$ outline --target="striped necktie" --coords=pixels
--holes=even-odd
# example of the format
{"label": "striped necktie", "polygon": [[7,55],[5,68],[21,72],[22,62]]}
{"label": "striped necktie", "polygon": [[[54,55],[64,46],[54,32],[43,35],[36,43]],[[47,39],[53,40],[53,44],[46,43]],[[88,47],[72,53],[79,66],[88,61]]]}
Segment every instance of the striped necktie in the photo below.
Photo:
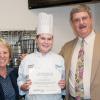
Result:
{"label": "striped necktie", "polygon": [[78,54],[78,59],[76,68],[75,79],[75,90],[76,96],[76,100],[81,100],[81,97],[85,96],[84,95],[83,81],[83,77],[84,65],[84,40],[82,40],[81,43],[81,47]]}

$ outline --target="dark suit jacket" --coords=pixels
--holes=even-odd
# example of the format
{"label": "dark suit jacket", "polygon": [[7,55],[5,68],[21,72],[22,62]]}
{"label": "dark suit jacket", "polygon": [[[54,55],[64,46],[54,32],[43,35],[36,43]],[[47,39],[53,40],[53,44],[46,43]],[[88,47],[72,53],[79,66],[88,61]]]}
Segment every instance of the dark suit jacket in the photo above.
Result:
{"label": "dark suit jacket", "polygon": [[[13,68],[13,69],[10,73],[9,75],[14,89],[16,94],[16,100],[19,100],[19,93],[17,83],[18,71],[18,69]],[[1,84],[0,85],[0,100],[5,100],[4,94]]]}
{"label": "dark suit jacket", "polygon": [[[91,73],[90,88],[90,90],[91,100],[99,100],[100,98],[100,34],[98,33],[95,38],[93,52],[92,64],[91,68],[92,66]],[[62,49],[60,53],[64,58],[65,59],[66,73],[66,84],[68,90],[68,81],[70,68],[71,64],[71,60],[74,49],[76,45],[78,39],[77,38],[65,44]]]}

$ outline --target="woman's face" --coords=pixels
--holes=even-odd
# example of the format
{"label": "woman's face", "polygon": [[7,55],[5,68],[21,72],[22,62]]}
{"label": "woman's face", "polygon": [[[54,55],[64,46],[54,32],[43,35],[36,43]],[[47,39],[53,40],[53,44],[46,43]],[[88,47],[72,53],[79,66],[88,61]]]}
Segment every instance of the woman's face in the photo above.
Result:
{"label": "woman's face", "polygon": [[53,43],[53,36],[49,34],[41,34],[40,36],[39,34],[39,38],[38,36],[36,43],[37,41],[37,45],[39,50],[42,54],[46,54],[47,53],[51,50]]}
{"label": "woman's face", "polygon": [[6,66],[9,62],[9,60],[10,56],[9,51],[7,47],[1,43],[0,44],[0,68],[6,67]]}

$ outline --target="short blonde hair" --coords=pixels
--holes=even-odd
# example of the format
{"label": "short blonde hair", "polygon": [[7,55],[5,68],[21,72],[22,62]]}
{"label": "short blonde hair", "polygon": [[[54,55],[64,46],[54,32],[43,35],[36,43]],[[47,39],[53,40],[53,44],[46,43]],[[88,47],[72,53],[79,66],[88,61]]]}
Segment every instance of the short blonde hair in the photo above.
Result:
{"label": "short blonde hair", "polygon": [[12,57],[12,48],[10,44],[4,39],[1,37],[0,38],[0,43],[7,47],[9,52],[9,56],[10,54],[9,59],[13,58]]}
{"label": "short blonde hair", "polygon": [[76,6],[71,10],[70,15],[70,21],[74,20],[73,19],[73,14],[81,12],[87,12],[90,17],[92,17],[92,12],[89,6],[88,6],[84,4],[81,4]]}

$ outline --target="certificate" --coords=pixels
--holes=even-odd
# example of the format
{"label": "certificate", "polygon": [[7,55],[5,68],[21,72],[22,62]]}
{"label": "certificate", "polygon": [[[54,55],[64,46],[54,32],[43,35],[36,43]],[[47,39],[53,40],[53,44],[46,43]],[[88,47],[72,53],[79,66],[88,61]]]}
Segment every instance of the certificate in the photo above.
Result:
{"label": "certificate", "polygon": [[57,94],[61,93],[61,89],[58,84],[58,83],[61,78],[61,73],[55,68],[51,69],[53,70],[48,70],[41,68],[43,69],[37,69],[39,68],[35,69],[34,67],[30,67],[29,70],[29,79],[31,79],[32,83],[31,87],[30,85],[29,93],[30,95],[33,94]]}

